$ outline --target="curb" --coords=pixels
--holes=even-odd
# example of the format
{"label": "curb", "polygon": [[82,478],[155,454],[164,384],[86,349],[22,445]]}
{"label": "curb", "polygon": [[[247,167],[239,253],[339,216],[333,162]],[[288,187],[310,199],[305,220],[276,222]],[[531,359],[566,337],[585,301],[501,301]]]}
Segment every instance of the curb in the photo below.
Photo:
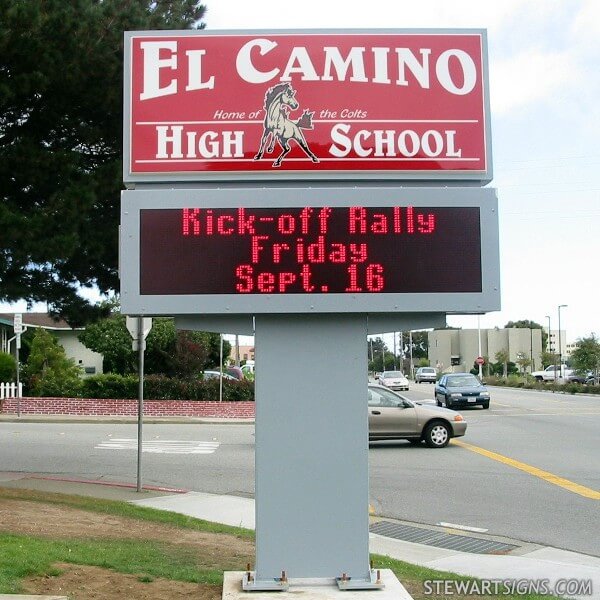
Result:
{"label": "curb", "polygon": [[[99,485],[113,487],[132,489],[137,489],[137,485],[132,483],[115,482],[63,477],[36,475],[28,475],[27,479],[54,481],[81,484]],[[142,491],[149,491],[164,492],[174,494],[184,494],[189,493],[190,490],[178,488],[173,488],[160,486],[142,485]]]}
{"label": "curb", "polygon": [[[138,422],[138,417],[123,417],[85,416],[81,417],[69,415],[22,415],[19,417],[15,414],[0,414],[0,422],[15,423],[98,423],[134,424]],[[256,419],[252,418],[243,419],[241,418],[205,417],[177,417],[144,417],[142,421],[146,424],[225,424],[229,425],[244,424],[254,424]]]}

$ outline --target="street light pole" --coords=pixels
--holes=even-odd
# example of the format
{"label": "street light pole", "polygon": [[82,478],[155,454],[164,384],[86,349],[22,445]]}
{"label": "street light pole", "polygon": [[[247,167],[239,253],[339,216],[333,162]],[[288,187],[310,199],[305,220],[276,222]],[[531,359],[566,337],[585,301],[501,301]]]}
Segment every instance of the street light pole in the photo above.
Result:
{"label": "street light pole", "polygon": [[[548,320],[548,331],[547,346],[547,350],[548,354],[552,354],[551,335],[551,318],[549,315],[545,315]],[[554,378],[556,384],[556,362],[554,358],[553,360],[555,367]]]}
{"label": "street light pole", "polygon": [[533,330],[530,325],[530,372],[533,372],[535,369],[535,365],[533,357]]}
{"label": "street light pole", "polygon": [[558,320],[559,350],[558,348],[559,356],[559,367],[561,376],[563,372],[562,365],[562,350],[561,327],[561,308],[566,308],[568,305],[558,305]]}
{"label": "street light pole", "polygon": [[410,330],[409,333],[409,339],[410,359],[410,374],[411,378],[414,378],[414,374],[413,353],[412,331],[413,330]]}

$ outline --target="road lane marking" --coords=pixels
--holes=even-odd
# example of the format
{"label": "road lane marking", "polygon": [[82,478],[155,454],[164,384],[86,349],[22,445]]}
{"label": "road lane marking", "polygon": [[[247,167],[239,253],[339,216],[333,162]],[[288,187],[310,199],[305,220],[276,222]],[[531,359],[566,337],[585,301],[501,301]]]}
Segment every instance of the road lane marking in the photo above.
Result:
{"label": "road lane marking", "polygon": [[523,418],[526,417],[549,416],[553,416],[564,417],[569,416],[573,417],[595,415],[593,416],[600,415],[600,411],[589,411],[574,412],[569,410],[569,411],[560,412],[534,413],[523,413],[517,412],[509,414],[496,415],[494,416],[512,417],[514,416]]}
{"label": "road lane marking", "polygon": [[484,533],[488,531],[488,529],[481,528],[477,527],[450,523],[444,522],[439,522],[438,525],[449,529],[456,530],[473,532],[480,533]]}
{"label": "road lane marking", "polygon": [[452,443],[471,451],[508,465],[520,470],[577,494],[590,499],[600,500],[600,492],[573,482],[541,469],[491,451],[454,439]]}
{"label": "road lane marking", "polygon": [[[213,454],[219,446],[219,442],[191,441],[167,440],[160,440],[148,441],[144,440],[142,443],[142,452],[147,453],[176,454]],[[109,440],[101,443],[95,446],[95,449],[124,450],[133,450],[137,449],[137,438],[112,438]]]}

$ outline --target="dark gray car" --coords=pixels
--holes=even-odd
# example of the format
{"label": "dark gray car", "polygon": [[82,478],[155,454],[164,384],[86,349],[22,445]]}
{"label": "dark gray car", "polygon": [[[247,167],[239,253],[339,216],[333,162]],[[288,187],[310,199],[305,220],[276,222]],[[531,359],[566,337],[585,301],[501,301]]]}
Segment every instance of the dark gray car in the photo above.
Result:
{"label": "dark gray car", "polygon": [[444,405],[450,409],[462,406],[475,406],[480,405],[485,409],[489,409],[490,395],[485,385],[483,385],[477,377],[470,373],[453,373],[443,375],[439,380],[435,387],[435,399],[438,406]]}

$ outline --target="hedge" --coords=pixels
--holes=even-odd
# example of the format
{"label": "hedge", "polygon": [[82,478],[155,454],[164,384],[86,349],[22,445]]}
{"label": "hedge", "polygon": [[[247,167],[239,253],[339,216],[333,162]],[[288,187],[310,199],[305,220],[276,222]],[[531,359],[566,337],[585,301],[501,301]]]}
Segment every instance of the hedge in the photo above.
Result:
{"label": "hedge", "polygon": [[563,392],[571,394],[575,394],[579,393],[600,395],[600,385],[590,385],[571,382],[563,384],[535,381],[531,379],[526,379],[516,376],[510,376],[506,379],[501,377],[493,376],[483,378],[484,383],[488,385],[520,388],[525,389]]}
{"label": "hedge", "polygon": [[[196,400],[215,401],[219,400],[219,378],[205,380],[199,379],[187,379],[171,378],[160,375],[149,375],[144,378],[144,397],[148,399],[167,400]],[[138,378],[134,375],[123,376],[116,374],[101,374],[82,379],[77,387],[69,390],[62,390],[60,395],[64,397],[74,397],[108,399],[116,398],[131,399],[137,398],[139,394]],[[223,379],[223,400],[230,401],[254,401],[254,382],[245,380],[239,381],[233,381]],[[53,394],[42,393],[44,397]]]}

